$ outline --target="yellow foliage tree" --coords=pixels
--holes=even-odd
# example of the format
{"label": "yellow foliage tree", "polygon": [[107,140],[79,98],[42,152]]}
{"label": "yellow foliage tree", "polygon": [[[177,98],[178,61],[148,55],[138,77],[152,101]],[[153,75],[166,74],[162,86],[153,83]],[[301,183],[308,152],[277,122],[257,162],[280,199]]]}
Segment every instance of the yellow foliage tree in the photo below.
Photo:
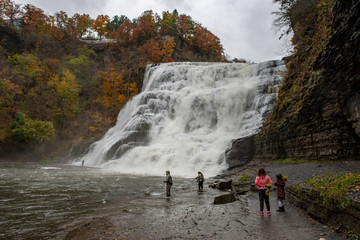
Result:
{"label": "yellow foliage tree", "polygon": [[163,62],[167,63],[168,62],[174,62],[174,59],[172,58],[172,54],[174,50],[174,48],[176,44],[174,40],[174,38],[170,38],[163,46],[162,51],[163,58]]}
{"label": "yellow foliage tree", "polygon": [[57,74],[52,77],[48,84],[54,88],[53,93],[55,98],[56,106],[54,110],[56,115],[58,115],[63,121],[65,123],[67,119],[74,116],[80,112],[79,101],[79,97],[80,87],[76,80],[75,76],[68,70],[64,70],[59,78]]}

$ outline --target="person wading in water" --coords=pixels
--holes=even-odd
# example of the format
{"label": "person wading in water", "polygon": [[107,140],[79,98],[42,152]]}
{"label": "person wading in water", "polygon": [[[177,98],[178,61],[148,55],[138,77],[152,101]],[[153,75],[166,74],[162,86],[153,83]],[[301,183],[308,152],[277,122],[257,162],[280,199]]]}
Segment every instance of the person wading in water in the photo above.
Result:
{"label": "person wading in water", "polygon": [[166,172],[166,181],[163,182],[166,183],[166,191],[167,197],[170,197],[170,190],[172,186],[173,182],[172,183],[172,178],[170,174],[170,172],[168,169]]}

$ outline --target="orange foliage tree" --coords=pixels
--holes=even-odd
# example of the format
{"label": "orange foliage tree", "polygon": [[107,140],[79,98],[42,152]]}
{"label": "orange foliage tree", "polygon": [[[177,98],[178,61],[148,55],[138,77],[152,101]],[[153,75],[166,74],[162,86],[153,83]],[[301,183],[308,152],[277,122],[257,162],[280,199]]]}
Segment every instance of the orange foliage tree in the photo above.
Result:
{"label": "orange foliage tree", "polygon": [[71,21],[72,27],[75,37],[81,38],[88,30],[92,25],[93,24],[93,20],[90,18],[89,14],[83,14],[81,15],[77,13],[70,19]]}
{"label": "orange foliage tree", "polygon": [[94,30],[98,35],[100,39],[104,36],[107,30],[106,26],[110,19],[108,15],[98,15],[96,19],[93,22],[92,26]]}
{"label": "orange foliage tree", "polygon": [[220,41],[218,37],[217,37],[209,31],[204,27],[203,27],[199,24],[195,24],[195,35],[193,39],[193,44],[203,52],[209,55],[211,55],[216,56],[217,60],[221,60],[223,53],[223,49],[220,43]]}
{"label": "orange foliage tree", "polygon": [[161,52],[160,44],[157,42],[152,38],[151,39],[147,41],[144,45],[139,48],[141,49],[139,49],[142,54],[144,58],[145,63],[144,61],[143,65],[147,64],[148,62],[153,63],[159,63],[162,57],[162,50]]}
{"label": "orange foliage tree", "polygon": [[126,45],[130,44],[130,43],[132,39],[133,30],[133,26],[131,22],[129,21],[124,21],[126,22],[122,23],[118,29],[118,33],[119,43]]}
{"label": "orange foliage tree", "polygon": [[34,6],[30,4],[26,4],[24,8],[25,12],[23,16],[24,25],[24,29],[28,31],[35,31],[41,33],[42,33],[46,32],[48,21],[48,17],[44,12],[43,10]]}
{"label": "orange foliage tree", "polygon": [[118,111],[125,104],[126,100],[126,98],[124,94],[125,90],[125,88],[123,78],[123,71],[120,72],[116,70],[114,66],[108,66],[105,71],[101,72],[102,83],[101,87],[103,92],[103,97],[102,95],[101,101],[107,108],[114,111]]}
{"label": "orange foliage tree", "polygon": [[149,39],[155,35],[156,31],[156,27],[155,18],[153,13],[152,10],[148,10],[150,11],[145,11],[136,21],[134,30],[133,31],[134,38],[138,40],[136,41],[139,43]]}

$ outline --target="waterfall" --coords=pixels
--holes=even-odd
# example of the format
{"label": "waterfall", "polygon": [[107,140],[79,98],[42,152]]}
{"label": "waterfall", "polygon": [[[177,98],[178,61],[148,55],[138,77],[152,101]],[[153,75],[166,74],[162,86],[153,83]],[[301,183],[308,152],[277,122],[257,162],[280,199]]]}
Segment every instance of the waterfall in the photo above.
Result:
{"label": "waterfall", "polygon": [[257,64],[239,63],[170,63],[155,65],[149,65],[146,70],[142,92],[136,96],[119,112],[116,125],[108,131],[102,139],[92,145],[91,149],[82,159],[88,165],[97,166],[125,173],[164,175],[166,170],[170,170],[172,174],[187,177],[195,177],[198,171],[202,171],[206,177],[213,176],[228,168],[224,156],[225,151],[234,139],[252,135],[259,131],[266,116],[275,103],[277,88],[281,82],[281,72],[285,71],[285,66],[282,61],[270,61]]}

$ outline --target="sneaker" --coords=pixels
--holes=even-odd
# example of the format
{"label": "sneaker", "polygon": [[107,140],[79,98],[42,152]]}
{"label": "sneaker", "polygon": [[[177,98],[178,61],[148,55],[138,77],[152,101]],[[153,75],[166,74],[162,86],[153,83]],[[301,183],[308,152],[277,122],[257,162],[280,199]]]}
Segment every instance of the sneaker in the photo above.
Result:
{"label": "sneaker", "polygon": [[267,211],[267,215],[270,216],[271,214],[271,212],[269,211]]}
{"label": "sneaker", "polygon": [[259,211],[259,215],[262,216],[264,216],[264,213],[261,211]]}

